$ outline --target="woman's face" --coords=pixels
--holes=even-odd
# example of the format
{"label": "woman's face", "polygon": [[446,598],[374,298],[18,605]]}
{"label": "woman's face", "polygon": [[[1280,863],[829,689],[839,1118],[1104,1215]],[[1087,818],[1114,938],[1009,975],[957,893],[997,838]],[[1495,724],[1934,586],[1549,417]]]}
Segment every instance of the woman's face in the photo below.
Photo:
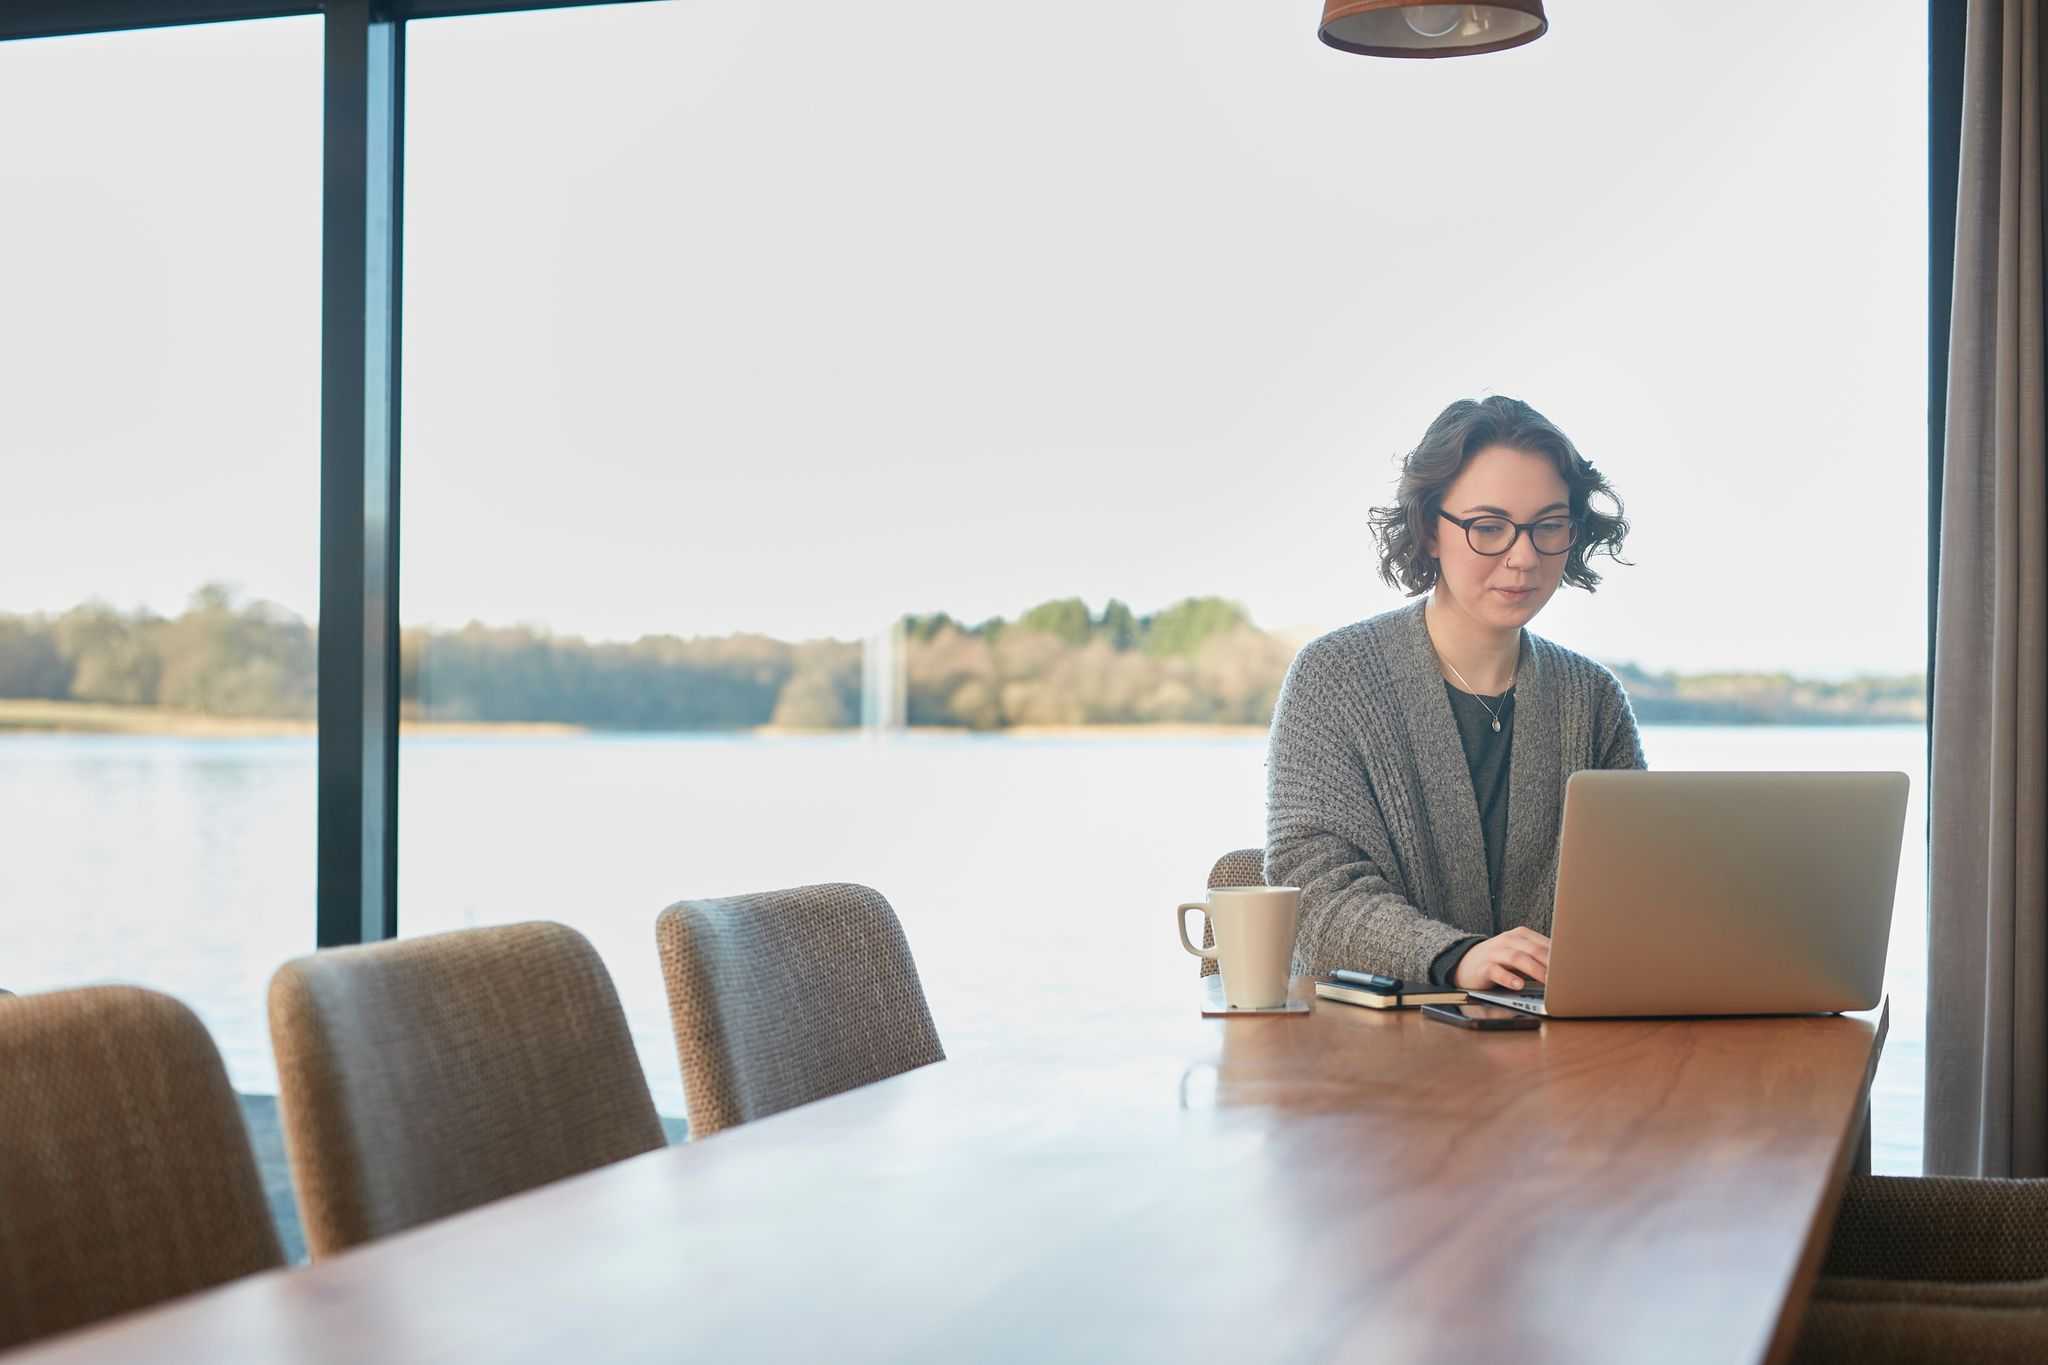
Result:
{"label": "woman's face", "polygon": [[[1440,575],[1435,591],[1476,622],[1500,629],[1518,629],[1538,614],[1560,585],[1567,556],[1539,554],[1528,532],[1519,533],[1507,553],[1491,557],[1475,552],[1459,527],[1439,517],[1425,539],[1426,548],[1439,559]],[[1569,490],[1553,462],[1546,456],[1494,445],[1471,457],[1444,495],[1443,511],[1464,520],[1488,515],[1523,524],[1570,515]]]}

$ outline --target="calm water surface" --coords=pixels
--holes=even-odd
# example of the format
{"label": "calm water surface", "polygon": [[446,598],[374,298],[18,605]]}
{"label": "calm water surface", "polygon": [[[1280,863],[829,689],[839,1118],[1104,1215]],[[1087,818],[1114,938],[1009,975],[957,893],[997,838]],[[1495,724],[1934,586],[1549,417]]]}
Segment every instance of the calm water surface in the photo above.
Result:
{"label": "calm water surface", "polygon": [[[984,737],[914,733],[883,738],[711,736],[405,739],[401,764],[400,907],[407,934],[541,917],[572,923],[594,941],[616,980],[659,1107],[680,1114],[682,1098],[653,938],[654,915],[675,899],[846,879],[881,888],[902,915],[948,1053],[965,1056],[1031,1026],[1037,1010],[1086,1006],[1137,977],[1193,979],[1169,922],[1176,901],[1197,898],[1216,855],[1263,842],[1263,739],[1250,736]],[[28,991],[110,979],[142,982],[186,999],[214,1030],[238,1089],[267,1092],[275,1086],[262,1005],[275,965],[312,947],[315,753],[311,739],[0,736],[0,986]],[[1924,1007],[1923,731],[1919,728],[1646,727],[1649,762],[1664,769],[1899,769],[1913,778],[1888,970],[1893,1022],[1875,1087],[1877,1170],[1919,1171]]]}

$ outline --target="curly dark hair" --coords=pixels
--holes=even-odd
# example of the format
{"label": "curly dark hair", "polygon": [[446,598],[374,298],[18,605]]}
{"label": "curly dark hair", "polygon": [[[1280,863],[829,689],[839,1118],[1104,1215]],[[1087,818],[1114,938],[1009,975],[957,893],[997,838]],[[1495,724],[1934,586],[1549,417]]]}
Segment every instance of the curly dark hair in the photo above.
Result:
{"label": "curly dark hair", "polygon": [[[1439,575],[1439,561],[1423,549],[1442,512],[1445,493],[1469,459],[1496,445],[1547,457],[1554,462],[1568,489],[1570,514],[1579,527],[1578,538],[1566,555],[1563,582],[1593,591],[1601,578],[1586,562],[1593,554],[1604,554],[1626,565],[1619,552],[1629,527],[1621,500],[1603,475],[1581,455],[1567,436],[1526,402],[1496,394],[1482,399],[1454,401],[1431,423],[1418,446],[1403,458],[1393,505],[1372,508],[1368,519],[1380,548],[1380,577],[1414,597],[1434,587]],[[1613,505],[1611,514],[1590,506],[1596,493]]]}

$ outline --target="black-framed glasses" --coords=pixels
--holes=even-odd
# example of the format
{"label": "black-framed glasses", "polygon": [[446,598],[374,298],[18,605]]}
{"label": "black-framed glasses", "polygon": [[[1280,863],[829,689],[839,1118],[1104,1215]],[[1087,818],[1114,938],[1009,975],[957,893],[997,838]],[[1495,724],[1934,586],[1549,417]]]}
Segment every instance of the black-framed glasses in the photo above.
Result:
{"label": "black-framed glasses", "polygon": [[1533,546],[1541,555],[1554,556],[1567,552],[1576,541],[1579,526],[1575,519],[1561,515],[1545,517],[1531,523],[1518,523],[1497,515],[1484,515],[1462,519],[1440,510],[1439,516],[1463,529],[1469,547],[1480,556],[1496,557],[1506,554],[1525,531],[1529,535]]}

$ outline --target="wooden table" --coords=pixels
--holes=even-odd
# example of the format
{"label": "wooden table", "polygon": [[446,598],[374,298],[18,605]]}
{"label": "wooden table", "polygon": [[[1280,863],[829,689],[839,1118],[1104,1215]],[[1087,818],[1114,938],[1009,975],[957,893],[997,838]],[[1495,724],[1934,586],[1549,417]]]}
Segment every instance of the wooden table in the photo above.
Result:
{"label": "wooden table", "polygon": [[1321,1003],[1310,1018],[1200,1019],[1192,992],[1169,1003],[1155,996],[1081,1011],[1065,1025],[688,1145],[653,1154],[303,1268],[271,1273],[44,1345],[12,1360],[516,1361],[713,1360],[1286,1360],[1751,1361],[1782,1356],[1794,1332],[1862,1122],[1885,1022],[1846,1017],[1547,1023],[1539,1033],[1476,1034],[1402,1014]]}

